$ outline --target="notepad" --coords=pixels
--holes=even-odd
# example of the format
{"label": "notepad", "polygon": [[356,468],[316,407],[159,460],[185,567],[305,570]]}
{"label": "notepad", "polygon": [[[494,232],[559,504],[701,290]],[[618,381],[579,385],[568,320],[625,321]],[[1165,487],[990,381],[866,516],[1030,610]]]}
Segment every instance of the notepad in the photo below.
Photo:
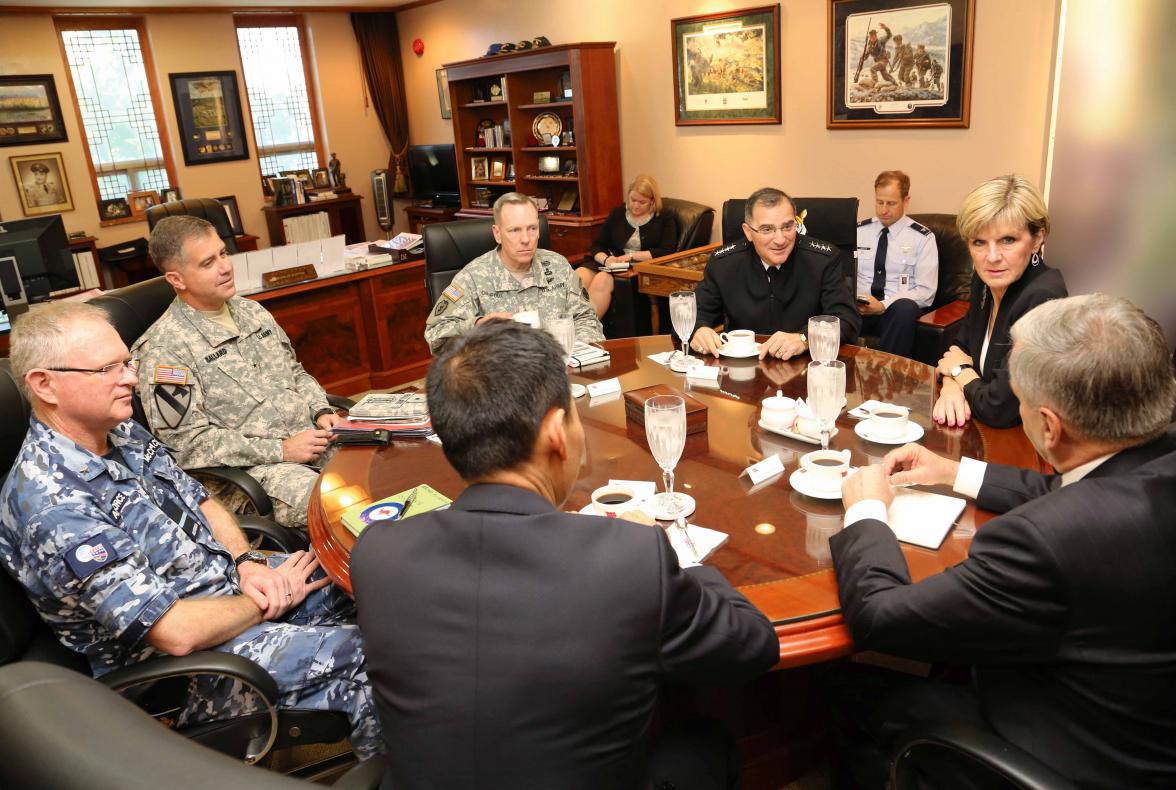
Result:
{"label": "notepad", "polygon": [[697,552],[692,551],[686,541],[681,529],[676,526],[671,526],[665,529],[667,536],[679,559],[679,563],[682,567],[701,563],[708,558],[721,546],[727,541],[729,536],[725,533],[693,524],[687,524],[687,530]]}
{"label": "notepad", "polygon": [[[375,502],[363,503],[347,508],[341,515],[341,521],[348,530],[357,536],[373,522],[399,515],[400,508],[386,508],[391,503],[402,504],[413,489],[406,490]],[[448,507],[453,501],[425,483],[416,487],[417,493],[406,519],[423,513]]]}
{"label": "notepad", "polygon": [[888,519],[892,530],[899,541],[934,550],[938,549],[966,505],[965,499],[912,489],[898,489],[888,510]]}

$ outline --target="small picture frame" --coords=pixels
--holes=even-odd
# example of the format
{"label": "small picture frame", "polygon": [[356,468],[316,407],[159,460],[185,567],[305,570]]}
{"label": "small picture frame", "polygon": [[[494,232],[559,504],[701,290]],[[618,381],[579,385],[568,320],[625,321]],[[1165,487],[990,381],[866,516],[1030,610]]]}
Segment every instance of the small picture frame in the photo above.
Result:
{"label": "small picture frame", "polygon": [[99,201],[99,207],[100,221],[105,222],[121,220],[131,218],[132,214],[129,204],[126,197],[121,197]]}
{"label": "small picture frame", "polygon": [[504,159],[498,158],[493,158],[490,163],[490,180],[500,181],[505,179],[506,164]]}
{"label": "small picture frame", "polygon": [[316,168],[311,171],[311,176],[314,188],[319,189],[325,189],[331,187],[329,170],[326,168]]}
{"label": "small picture frame", "polygon": [[263,175],[261,180],[263,196],[267,198],[272,198],[274,194],[272,183],[272,179],[277,178],[276,174],[270,174],[268,175]]}
{"label": "small picture frame", "polygon": [[470,159],[471,165],[471,179],[475,181],[483,181],[488,180],[489,168],[487,157],[474,157]]}
{"label": "small picture frame", "polygon": [[298,169],[294,170],[281,171],[281,176],[294,178],[306,184],[312,184],[310,169]]}
{"label": "small picture frame", "polygon": [[70,211],[74,209],[61,152],[14,156],[9,158],[24,216],[33,216]]}
{"label": "small picture frame", "polygon": [[170,186],[160,191],[160,197],[161,203],[177,202],[182,199],[180,187]]}
{"label": "small picture frame", "polygon": [[572,188],[564,191],[557,206],[557,210],[563,212],[569,212],[574,211],[578,202],[578,189]]}
{"label": "small picture frame", "polygon": [[144,219],[147,209],[160,203],[159,193],[153,190],[142,190],[128,193],[127,200],[130,206],[132,216],[137,219]]}
{"label": "small picture frame", "polygon": [[537,165],[539,173],[550,174],[558,174],[560,171],[560,160],[558,156],[540,156]]}
{"label": "small picture frame", "polygon": [[540,103],[551,103],[551,91],[537,91],[533,93],[533,103],[539,104]]}
{"label": "small picture frame", "polygon": [[452,113],[447,76],[447,70],[439,67],[436,71],[436,78],[440,109],[442,119],[451,119]]}
{"label": "small picture frame", "polygon": [[234,196],[224,196],[215,198],[222,206],[226,213],[229,223],[230,228],[234,235],[244,235],[241,219],[236,197]]}

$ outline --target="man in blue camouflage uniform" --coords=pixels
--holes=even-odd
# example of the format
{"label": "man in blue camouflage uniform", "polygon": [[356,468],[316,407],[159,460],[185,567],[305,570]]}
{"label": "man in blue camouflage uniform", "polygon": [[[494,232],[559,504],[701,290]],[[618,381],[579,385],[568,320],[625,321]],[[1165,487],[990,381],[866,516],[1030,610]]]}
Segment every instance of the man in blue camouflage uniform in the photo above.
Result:
{"label": "man in blue camouflage uniform", "polygon": [[[384,749],[358,628],[344,620],[354,609],[321,572],[313,552],[266,558],[250,548],[234,518],[176,464],[169,449],[129,418],[137,366],[102,310],[87,304],[59,303],[28,313],[14,326],[11,355],[14,372],[34,407],[29,432],[0,495],[0,563],[21,583],[40,614],[67,647],[86,656],[96,677],[162,653],[180,655],[209,648],[250,657],[273,676],[280,690],[279,708],[337,710],[351,718],[353,750],[363,760]],[[255,708],[256,700],[233,681],[195,686],[179,723],[226,717]]]}

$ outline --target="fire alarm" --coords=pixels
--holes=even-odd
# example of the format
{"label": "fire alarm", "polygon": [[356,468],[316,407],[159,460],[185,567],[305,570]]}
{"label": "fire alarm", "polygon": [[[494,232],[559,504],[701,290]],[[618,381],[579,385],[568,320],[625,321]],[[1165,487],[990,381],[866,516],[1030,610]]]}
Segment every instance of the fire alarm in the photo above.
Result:
{"label": "fire alarm", "polygon": [[414,53],[419,56],[423,54],[424,50],[424,45],[423,41],[419,37],[412,42],[412,48]]}

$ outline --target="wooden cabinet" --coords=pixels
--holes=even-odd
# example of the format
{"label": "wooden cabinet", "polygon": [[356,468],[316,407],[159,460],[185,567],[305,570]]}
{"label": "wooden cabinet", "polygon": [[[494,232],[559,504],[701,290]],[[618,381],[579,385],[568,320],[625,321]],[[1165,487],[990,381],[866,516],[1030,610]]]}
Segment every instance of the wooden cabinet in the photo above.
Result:
{"label": "wooden cabinet", "polygon": [[441,222],[448,222],[454,220],[457,208],[445,207],[412,206],[405,209],[405,213],[408,221],[408,233],[421,235],[423,225]]}
{"label": "wooden cabinet", "polygon": [[277,207],[270,205],[263,207],[271,246],[281,246],[287,243],[283,222],[285,218],[326,212],[329,224],[331,235],[345,235],[347,244],[356,244],[367,240],[360,202],[361,196],[353,193],[340,195],[339,197],[296,205]]}
{"label": "wooden cabinet", "polygon": [[[574,261],[586,254],[610,209],[622,202],[614,41],[557,46],[447,64],[462,205],[457,218],[490,215],[492,201],[511,189],[548,202],[552,249]],[[510,139],[500,146],[487,146],[485,127],[510,127]],[[552,145],[541,133],[558,128],[561,146]],[[560,85],[571,85],[572,96],[565,99]],[[536,101],[536,94],[548,93],[553,101]],[[572,131],[573,145],[566,144],[568,131]]]}

